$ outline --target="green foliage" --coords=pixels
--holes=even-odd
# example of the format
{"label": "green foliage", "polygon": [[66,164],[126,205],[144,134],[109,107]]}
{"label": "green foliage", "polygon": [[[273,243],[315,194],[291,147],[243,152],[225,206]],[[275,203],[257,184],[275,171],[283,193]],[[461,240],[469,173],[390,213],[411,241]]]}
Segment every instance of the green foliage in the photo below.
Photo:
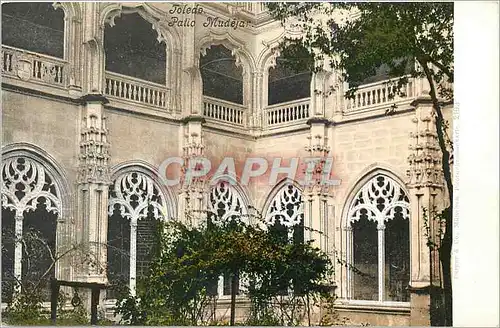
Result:
{"label": "green foliage", "polygon": [[[137,297],[127,295],[118,301],[116,313],[121,315],[122,323],[136,325],[175,325],[224,324],[216,320],[210,310],[217,298],[212,287],[217,284],[218,278],[225,274],[236,274],[241,278],[240,283],[247,280],[248,286],[242,286],[242,291],[250,300],[252,305],[251,312],[244,325],[268,325],[299,324],[306,312],[306,297],[329,293],[327,281],[331,268],[328,256],[312,246],[312,242],[304,243],[287,242],[272,233],[257,226],[245,224],[236,218],[224,222],[210,223],[196,227],[191,227],[178,222],[171,222],[160,225],[160,248],[150,268],[149,274],[138,282]],[[294,291],[284,298],[283,292]],[[300,312],[303,316],[296,316]]]}
{"label": "green foliage", "polygon": [[[281,21],[286,28],[293,26],[302,30],[303,35],[286,38],[280,45],[281,54],[287,62],[302,70],[306,68],[312,71],[319,71],[329,67],[335,69],[340,75],[338,80],[331,90],[336,90],[343,82],[347,82],[350,88],[344,92],[347,98],[353,98],[359,85],[367,83],[367,78],[375,77],[379,80],[385,80],[389,91],[389,99],[397,95],[403,95],[409,77],[426,79],[429,85],[429,95],[432,101],[435,117],[435,130],[442,155],[441,162],[449,203],[442,213],[433,213],[436,217],[432,221],[445,222],[438,225],[440,241],[431,236],[428,245],[433,250],[439,243],[439,257],[442,267],[442,280],[445,297],[445,324],[452,326],[452,292],[451,269],[453,186],[450,164],[453,150],[453,144],[447,132],[448,124],[444,118],[441,108],[444,103],[453,100],[454,63],[453,46],[454,4],[450,2],[321,2],[314,3],[296,2],[266,2],[272,16]],[[393,105],[386,113],[393,113],[397,105]],[[333,91],[327,91],[324,96],[329,96]],[[428,237],[436,231],[428,231]]]}
{"label": "green foliage", "polygon": [[[42,307],[43,298],[39,292],[30,291],[30,293],[21,292],[13,296],[14,301],[9,304],[3,316],[8,324],[17,325],[34,325],[38,326],[43,325],[51,325],[50,314],[50,310]],[[89,315],[82,305],[74,308],[65,308],[68,299],[62,291],[59,295],[57,310],[57,325],[87,325],[89,322]]]}
{"label": "green foliage", "polygon": [[[453,62],[453,2],[421,2],[417,3],[409,2],[386,3],[372,2],[318,3],[307,3],[273,2],[267,4],[271,14],[287,26],[291,24],[300,26],[304,32],[302,36],[285,39],[281,45],[281,56],[298,69],[309,68],[312,72],[323,68],[323,60],[329,61],[330,66],[342,72],[342,78],[350,84],[347,96],[352,96],[357,87],[368,77],[380,74],[381,67],[387,77],[397,79],[394,85],[398,93],[406,80],[402,76],[426,77],[427,72],[420,68],[424,67],[429,70],[429,78],[439,85],[441,95],[448,100],[452,97],[452,90],[441,82],[453,82],[454,67]],[[415,60],[420,66],[415,65]],[[349,12],[358,14],[346,14]]]}

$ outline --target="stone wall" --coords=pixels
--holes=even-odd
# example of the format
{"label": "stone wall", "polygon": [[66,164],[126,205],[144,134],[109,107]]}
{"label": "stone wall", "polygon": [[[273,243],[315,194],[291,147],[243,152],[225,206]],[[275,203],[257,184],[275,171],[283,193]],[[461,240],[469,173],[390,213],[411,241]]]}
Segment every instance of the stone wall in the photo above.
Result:
{"label": "stone wall", "polygon": [[39,96],[11,91],[4,88],[2,92],[2,145],[14,143],[28,143],[40,147],[55,159],[63,168],[71,186],[76,182],[76,176],[78,161],[78,153],[80,108],[78,104],[67,101],[61,101]]}

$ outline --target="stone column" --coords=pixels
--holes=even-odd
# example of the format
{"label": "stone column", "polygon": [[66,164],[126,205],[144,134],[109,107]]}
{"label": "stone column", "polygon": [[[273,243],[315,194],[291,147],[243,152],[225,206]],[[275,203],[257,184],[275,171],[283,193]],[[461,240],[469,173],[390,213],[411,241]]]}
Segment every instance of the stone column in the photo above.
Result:
{"label": "stone column", "polygon": [[441,286],[440,267],[437,248],[440,240],[439,232],[440,226],[439,222],[433,219],[433,213],[439,209],[440,205],[438,201],[442,195],[443,187],[440,150],[437,141],[431,97],[423,96],[411,103],[415,108],[415,115],[412,121],[415,125],[414,131],[410,133],[411,146],[410,146],[411,154],[408,159],[409,167],[407,174],[409,179],[408,184],[411,207],[411,222],[410,226],[411,246],[411,254],[410,258],[411,270],[410,286],[411,298],[411,314],[410,321],[411,325],[427,326],[433,324],[431,316],[431,302],[435,301],[434,296]]}
{"label": "stone column", "polygon": [[326,170],[328,155],[330,153],[329,140],[329,129],[330,122],[323,117],[315,117],[308,120],[310,127],[310,135],[307,137],[308,143],[305,148],[310,158],[314,159],[315,163],[314,167],[311,166],[305,170],[313,170],[305,174],[309,175],[311,180],[305,188],[305,200],[308,201],[308,210],[305,214],[305,226],[312,230],[310,234],[306,232],[306,236],[310,236],[315,241],[314,245],[326,252],[326,249],[325,222],[329,222],[327,206],[332,203],[332,199],[331,195],[332,189],[332,185],[323,184],[325,181],[323,174]]}
{"label": "stone column", "polygon": [[87,249],[95,265],[84,265],[79,273],[80,280],[92,282],[106,282],[106,266],[107,250],[106,246],[107,236],[107,223],[108,187],[110,183],[109,164],[110,157],[109,152],[109,144],[107,140],[108,131],[106,125],[106,118],[104,112],[104,104],[108,101],[102,95],[88,95],[81,98],[83,104],[80,131],[80,148],[77,191],[78,209],[77,230],[80,234],[76,239]]}
{"label": "stone column", "polygon": [[[16,243],[15,241],[14,260],[14,277],[20,281],[22,277],[22,249],[23,247],[22,243],[23,231],[23,210],[16,210],[15,221],[15,237]],[[19,289],[20,285],[16,283],[16,289]]]}
{"label": "stone column", "polygon": [[192,177],[187,184],[186,179],[187,170],[190,169],[189,165],[195,165],[190,163],[196,159],[204,156],[204,147],[202,135],[202,126],[205,120],[202,116],[197,116],[191,115],[183,119],[183,158],[184,162],[183,169],[183,176],[180,177],[180,183],[181,185],[179,199],[179,214],[182,221],[189,224],[198,224],[203,217],[205,189],[206,179],[203,177]]}

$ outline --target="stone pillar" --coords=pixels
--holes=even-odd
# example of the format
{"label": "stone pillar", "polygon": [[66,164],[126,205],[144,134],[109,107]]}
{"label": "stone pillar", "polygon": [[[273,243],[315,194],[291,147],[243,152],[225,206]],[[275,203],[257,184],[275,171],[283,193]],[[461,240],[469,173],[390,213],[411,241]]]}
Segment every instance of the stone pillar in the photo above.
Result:
{"label": "stone pillar", "polygon": [[83,5],[83,62],[83,92],[89,94],[101,94],[103,93],[105,66],[105,58],[103,41],[104,35],[103,26],[99,26],[99,12],[98,14],[99,3],[85,2]]}
{"label": "stone pillar", "polygon": [[[17,209],[15,217],[15,237],[16,243],[15,241],[14,260],[14,276],[19,282],[22,277],[22,252],[23,244],[22,246],[23,228],[23,210]],[[20,285],[17,283],[15,288],[19,291]]]}
{"label": "stone pillar", "polygon": [[410,321],[411,325],[427,326],[434,324],[431,311],[431,302],[435,301],[434,296],[441,286],[440,267],[438,254],[440,223],[434,219],[433,213],[439,210],[443,187],[440,150],[437,141],[431,97],[423,96],[411,103],[415,108],[415,115],[412,121],[416,126],[410,134],[411,145],[410,146],[411,154],[408,159],[409,167],[407,174],[409,179],[408,184],[411,207],[411,222],[410,226],[411,246],[411,254],[410,258],[411,266],[410,288],[411,296],[411,314]]}
{"label": "stone pillar", "polygon": [[202,126],[205,120],[202,116],[188,116],[183,121],[183,158],[184,162],[183,169],[183,174],[180,178],[181,185],[179,199],[179,213],[181,220],[188,224],[198,224],[201,219],[205,217],[202,211],[205,209],[204,204],[206,177],[193,177],[186,184],[186,175],[190,164],[192,168],[198,166],[192,163],[195,159],[203,157],[204,153],[204,147],[202,133]]}
{"label": "stone pillar", "polygon": [[310,166],[306,168],[306,181],[310,179],[309,184],[304,188],[305,200],[308,205],[304,217],[306,227],[313,230],[309,233],[306,230],[306,237],[309,236],[314,240],[314,245],[324,251],[327,251],[326,241],[328,240],[326,233],[325,225],[329,221],[328,214],[328,205],[332,205],[332,199],[331,195],[332,189],[332,185],[324,184],[325,178],[323,174],[326,170],[328,155],[330,153],[329,140],[329,129],[330,122],[326,119],[322,117],[315,117],[308,120],[310,127],[310,135],[307,137],[308,143],[305,148],[308,153],[309,157],[314,159],[315,163],[314,167]]}
{"label": "stone pillar", "polygon": [[[109,164],[110,157],[109,152],[109,144],[107,140],[108,131],[106,125],[106,118],[104,114],[104,104],[108,101],[102,95],[88,95],[81,98],[83,104],[80,131],[80,148],[77,192],[78,208],[77,231],[81,234],[76,238],[89,253],[90,258],[94,265],[79,263],[82,267],[77,274],[80,280],[91,282],[106,282],[106,264],[107,252],[106,243],[107,239],[108,187],[110,183]],[[81,262],[80,258],[74,260]]]}

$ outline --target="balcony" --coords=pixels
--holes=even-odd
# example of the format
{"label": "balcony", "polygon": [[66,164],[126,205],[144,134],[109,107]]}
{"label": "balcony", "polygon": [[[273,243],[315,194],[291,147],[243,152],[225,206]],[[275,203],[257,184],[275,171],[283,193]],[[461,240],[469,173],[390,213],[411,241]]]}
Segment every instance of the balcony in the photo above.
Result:
{"label": "balcony", "polygon": [[226,123],[233,126],[246,127],[246,119],[245,115],[246,107],[240,104],[235,103],[227,101],[206,96],[203,96],[203,116],[209,120]]}
{"label": "balcony", "polygon": [[28,51],[8,46],[2,45],[2,75],[8,77],[23,81],[29,81],[44,85],[66,88],[68,81],[68,63],[62,59]]}
{"label": "balcony", "polygon": [[395,95],[392,99],[390,95],[395,88],[389,84],[390,80],[386,80],[363,85],[361,85],[355,93],[353,99],[345,99],[343,111],[344,115],[346,115],[379,109],[380,108],[389,106],[410,100],[413,100],[417,94],[415,80],[413,79],[409,79],[408,83],[401,88],[402,95]]}
{"label": "balcony", "polygon": [[105,95],[109,96],[109,98],[157,108],[165,109],[169,106],[170,91],[166,86],[128,76],[106,71],[105,82]]}
{"label": "balcony", "polygon": [[270,128],[287,126],[288,125],[304,123],[309,119],[310,111],[310,98],[304,98],[306,99],[301,99],[269,106],[263,110],[263,124],[264,128]]}
{"label": "balcony", "polygon": [[254,15],[258,15],[267,11],[267,9],[265,5],[265,2],[234,2],[233,5],[242,9],[242,10]]}

